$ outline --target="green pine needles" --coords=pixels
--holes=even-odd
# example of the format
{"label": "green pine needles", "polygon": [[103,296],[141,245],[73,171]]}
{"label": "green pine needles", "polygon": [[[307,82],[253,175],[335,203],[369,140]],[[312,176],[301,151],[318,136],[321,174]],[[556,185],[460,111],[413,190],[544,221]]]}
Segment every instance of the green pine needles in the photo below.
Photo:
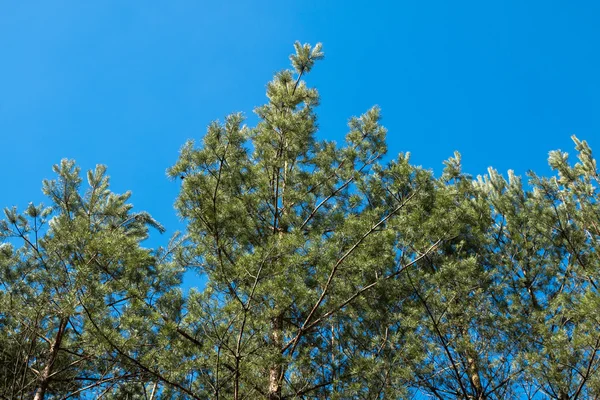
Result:
{"label": "green pine needles", "polygon": [[[54,168],[57,178],[42,184],[51,206],[30,206],[22,212],[7,207],[0,230],[0,398],[13,399],[340,399],[600,399],[600,259],[597,249],[600,238],[599,174],[588,144],[573,137],[579,160],[573,165],[565,152],[551,152],[549,162],[556,176],[529,175],[526,183],[509,171],[507,180],[494,170],[474,180],[462,171],[460,153],[447,161],[441,178],[411,163],[407,153],[387,161],[386,133],[376,107],[349,121],[345,144],[341,145],[315,137],[319,94],[303,80],[323,54],[321,46],[295,44],[291,70],[279,72],[267,86],[268,102],[254,110],[260,121],[255,127],[246,126],[241,113],[211,124],[200,143],[187,142],[168,174],[173,179],[183,178],[175,206],[187,229],[164,249],[148,250],[139,245],[153,228],[163,232],[163,227],[145,212],[134,212],[126,194],[111,193],[104,166],[89,172],[85,186],[75,162],[64,160]],[[206,287],[183,294],[179,287],[184,270],[193,269],[207,278]]]}

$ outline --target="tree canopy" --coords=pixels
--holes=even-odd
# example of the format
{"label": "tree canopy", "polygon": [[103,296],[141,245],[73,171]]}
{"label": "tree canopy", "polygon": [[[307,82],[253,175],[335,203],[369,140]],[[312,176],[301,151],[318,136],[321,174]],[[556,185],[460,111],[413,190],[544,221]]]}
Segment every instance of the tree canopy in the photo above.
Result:
{"label": "tree canopy", "polygon": [[[389,156],[377,106],[350,120],[344,144],[317,138],[318,91],[303,81],[323,55],[321,46],[296,43],[290,70],[280,71],[267,86],[267,103],[254,109],[259,121],[254,127],[247,126],[242,114],[231,114],[222,122],[212,122],[200,142],[188,141],[167,174],[182,186],[174,206],[186,229],[163,248],[149,249],[142,246],[152,227],[161,232],[164,228],[147,213],[134,211],[128,202],[130,194],[111,193],[104,165],[88,172],[86,188],[74,161],[64,160],[53,168],[57,178],[42,183],[49,207],[30,205],[23,211],[6,207],[0,229],[0,398],[69,399],[85,398],[146,399],[508,399],[600,399],[600,258],[597,247],[600,239],[599,173],[588,143],[573,137],[578,160],[573,164],[563,151],[550,152],[549,165],[555,173],[549,178],[530,172],[525,180],[509,171],[506,178],[491,167],[487,175],[474,178],[463,171],[459,152],[446,161],[441,175],[410,163],[410,153]],[[205,277],[207,284],[184,293],[180,288],[182,273],[193,270]]]}

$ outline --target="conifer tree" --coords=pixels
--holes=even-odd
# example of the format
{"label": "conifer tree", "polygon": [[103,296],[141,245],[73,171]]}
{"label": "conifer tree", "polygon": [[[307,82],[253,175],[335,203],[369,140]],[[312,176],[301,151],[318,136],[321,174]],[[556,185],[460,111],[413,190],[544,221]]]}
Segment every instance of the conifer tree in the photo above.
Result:
{"label": "conifer tree", "polygon": [[[418,231],[418,214],[425,212],[434,189],[431,173],[411,166],[404,154],[385,167],[381,161],[386,152],[385,130],[380,124],[378,107],[349,122],[349,130],[344,147],[315,138],[318,94],[301,80],[323,56],[320,43],[314,47],[295,43],[296,53],[290,57],[294,70],[279,72],[267,86],[268,103],[254,110],[261,120],[255,128],[245,127],[241,114],[230,115],[223,124],[212,123],[199,148],[192,141],[185,145],[175,166],[168,171],[172,178],[184,177],[176,207],[188,226],[187,264],[196,265],[209,281],[204,293],[191,292],[182,323],[200,339],[187,340],[191,351],[206,352],[193,369],[203,370],[190,385],[190,390],[215,398],[337,398],[399,396],[410,374],[403,365],[402,353],[394,353],[390,336],[402,336],[394,321],[382,327],[388,301],[397,301],[393,294],[386,294],[386,284],[390,289],[406,268],[429,254],[444,238],[444,231],[413,244],[399,243],[400,231]],[[391,229],[394,220],[399,231]],[[407,252],[399,253],[399,245]]]}
{"label": "conifer tree", "polygon": [[519,383],[525,387],[524,393],[531,398],[537,393],[542,393],[549,398],[562,400],[567,399],[598,398],[600,394],[599,378],[600,322],[597,309],[600,299],[598,291],[600,264],[597,247],[600,239],[600,209],[598,203],[598,170],[590,149],[586,142],[573,137],[579,160],[574,166],[570,166],[567,153],[556,151],[550,153],[549,164],[558,175],[550,178],[540,177],[533,172],[529,174],[530,191],[523,185],[522,180],[510,172],[508,182],[492,169],[488,178],[481,182],[494,211],[495,227],[493,234],[497,245],[494,249],[500,258],[495,263],[496,273],[504,279],[497,285],[502,288],[503,299],[508,303],[513,332],[519,333],[519,354],[514,358],[523,372]]}
{"label": "conifer tree", "polygon": [[[0,395],[9,399],[24,398],[77,398],[82,395],[95,396],[125,382],[145,379],[140,371],[125,364],[99,333],[98,327],[117,332],[132,314],[133,299],[144,298],[162,289],[158,279],[165,278],[155,266],[155,256],[139,244],[148,236],[148,226],[164,229],[145,212],[135,213],[127,202],[131,193],[119,195],[110,192],[108,178],[102,165],[87,173],[88,187],[84,193],[80,192],[82,179],[73,161],[64,160],[53,168],[58,178],[43,182],[43,191],[52,204],[48,207],[29,205],[22,214],[14,208],[5,209],[5,219],[0,222],[0,236],[3,240],[0,250],[0,336],[1,344]],[[133,339],[134,333],[129,329],[128,336]]]}
{"label": "conifer tree", "polygon": [[503,294],[498,292],[494,251],[495,244],[489,236],[492,220],[491,209],[470,176],[461,172],[460,154],[456,153],[454,158],[448,159],[443,175],[437,180],[432,207],[420,216],[419,230],[414,236],[405,238],[408,243],[416,244],[422,236],[444,235],[448,238],[430,255],[406,272],[405,277],[412,292],[411,302],[406,302],[404,314],[397,317],[416,333],[416,345],[419,349],[418,356],[409,361],[416,378],[410,383],[416,391],[437,399],[505,399],[513,396],[512,386],[506,384],[514,377],[515,371],[509,361],[516,356],[516,346],[511,346],[512,340],[509,318],[503,303],[495,300]]}

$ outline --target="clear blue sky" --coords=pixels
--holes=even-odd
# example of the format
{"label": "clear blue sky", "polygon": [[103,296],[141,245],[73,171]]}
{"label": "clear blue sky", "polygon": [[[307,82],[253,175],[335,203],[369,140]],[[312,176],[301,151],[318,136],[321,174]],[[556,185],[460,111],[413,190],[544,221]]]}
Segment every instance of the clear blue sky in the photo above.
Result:
{"label": "clear blue sky", "polygon": [[200,138],[209,122],[239,110],[250,116],[254,107],[265,102],[264,87],[275,71],[288,67],[293,42],[323,42],[326,57],[308,77],[308,83],[321,90],[319,137],[342,141],[348,118],[380,104],[389,134],[390,152],[411,151],[415,163],[441,172],[441,162],[457,149],[462,153],[466,170],[474,175],[484,173],[490,164],[503,172],[512,167],[519,175],[530,169],[546,173],[547,151],[559,148],[572,152],[571,134],[576,134],[600,153],[600,3],[596,1],[318,1],[57,1],[36,2],[0,0],[0,206],[25,206],[29,201],[42,202],[41,179],[52,177],[51,166],[63,157],[74,158],[86,170],[98,163],[107,164],[114,191],[132,190],[135,209],[149,211],[170,230],[152,242],[165,244],[172,230],[181,228],[172,207],[180,183],[166,180],[165,169],[175,162],[180,146],[189,138]]}

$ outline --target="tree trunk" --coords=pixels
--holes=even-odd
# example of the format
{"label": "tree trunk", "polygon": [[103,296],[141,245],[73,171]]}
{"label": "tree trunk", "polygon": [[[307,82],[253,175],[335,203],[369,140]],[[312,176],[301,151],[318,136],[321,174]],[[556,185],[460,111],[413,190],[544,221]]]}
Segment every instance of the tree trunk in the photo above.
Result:
{"label": "tree trunk", "polygon": [[44,368],[41,372],[38,378],[38,387],[33,400],[42,400],[45,398],[45,394],[48,388],[53,366],[56,360],[57,356],[68,321],[68,318],[65,317],[60,320],[58,331],[54,341],[51,345],[49,350],[49,354]]}
{"label": "tree trunk", "polygon": [[[269,385],[267,395],[268,400],[277,400],[281,399],[281,394],[282,390],[280,380],[282,376],[284,367],[281,360],[283,344],[283,310],[277,316],[272,319],[271,324],[271,344],[273,348],[273,352],[277,354],[277,358],[273,364],[269,367]],[[273,225],[273,230],[278,233],[278,240],[280,244],[284,235],[287,231],[286,222],[282,223],[282,219],[286,216],[287,212],[285,197],[288,163],[285,159],[283,169],[283,175],[281,181],[281,186],[276,191],[276,202],[275,206],[276,212],[276,216],[279,214],[279,219],[276,217]],[[279,157],[283,156],[287,148],[287,141],[285,137],[279,153]],[[281,207],[280,209],[277,200],[277,196],[280,196],[281,202]],[[279,170],[276,175],[279,176]],[[279,182],[276,183],[279,187]]]}
{"label": "tree trunk", "polygon": [[470,356],[467,357],[469,377],[473,388],[475,392],[474,398],[478,400],[484,399],[483,395],[484,391],[480,380],[478,369],[475,358]]}
{"label": "tree trunk", "polygon": [[[270,400],[277,400],[281,399],[281,392],[280,377],[283,371],[283,366],[280,359],[277,359],[271,366],[269,370],[269,384],[267,398]],[[283,315],[281,314],[272,319],[271,343],[279,358],[280,357],[283,344]]]}
{"label": "tree trunk", "polygon": [[563,390],[560,390],[559,393],[559,399],[562,400],[569,400],[570,396],[569,397],[568,393]]}

